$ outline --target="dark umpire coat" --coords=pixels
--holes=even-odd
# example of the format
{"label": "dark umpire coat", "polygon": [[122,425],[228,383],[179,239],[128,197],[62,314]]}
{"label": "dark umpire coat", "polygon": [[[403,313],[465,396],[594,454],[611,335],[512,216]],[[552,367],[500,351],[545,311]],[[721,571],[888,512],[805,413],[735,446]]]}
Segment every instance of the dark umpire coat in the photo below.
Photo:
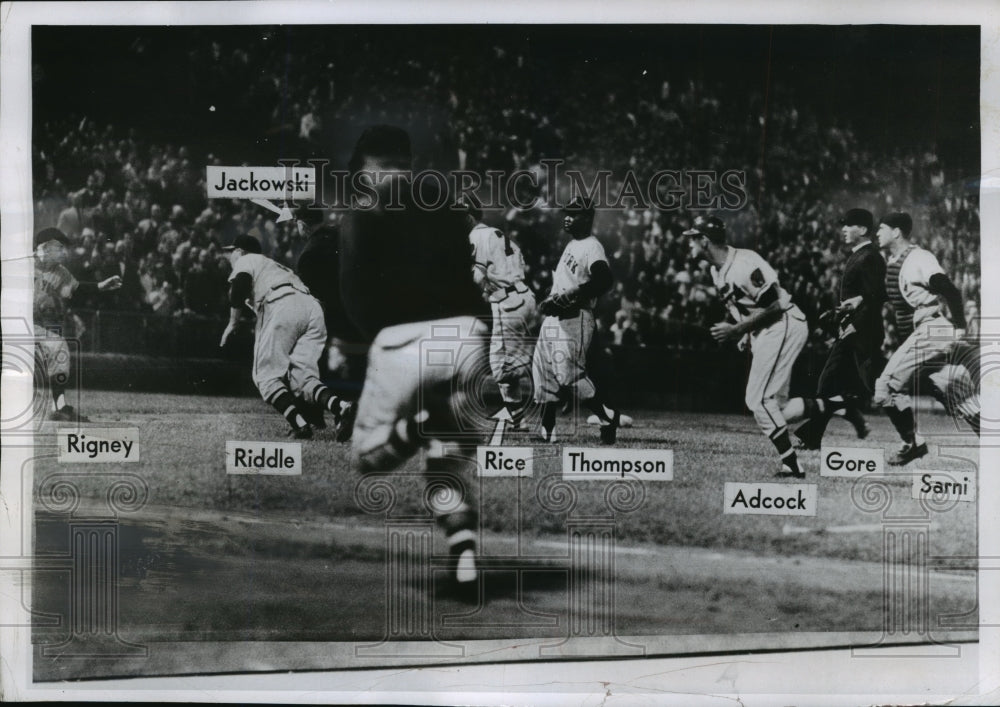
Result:
{"label": "dark umpire coat", "polygon": [[845,339],[863,357],[868,358],[879,352],[884,338],[884,328],[882,314],[882,306],[886,299],[886,263],[879,250],[877,244],[866,238],[853,251],[846,262],[841,283],[840,300],[842,302],[857,296],[862,296],[862,304],[843,322],[844,326],[852,323],[856,332]]}

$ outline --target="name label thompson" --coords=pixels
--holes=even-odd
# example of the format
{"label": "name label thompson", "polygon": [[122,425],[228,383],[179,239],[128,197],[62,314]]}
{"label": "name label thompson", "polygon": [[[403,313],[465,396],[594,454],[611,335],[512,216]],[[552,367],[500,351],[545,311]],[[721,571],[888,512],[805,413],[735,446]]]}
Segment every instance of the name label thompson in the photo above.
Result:
{"label": "name label thompson", "polygon": [[59,429],[57,433],[58,455],[58,463],[139,462],[139,450],[137,443],[139,433],[138,428],[81,428],[79,429]]}
{"label": "name label thompson", "polygon": [[287,198],[302,199],[312,199],[315,195],[315,167],[253,167],[207,166],[207,198],[236,198],[283,199]]}
{"label": "name label thompson", "polygon": [[301,443],[258,442],[240,441],[226,441],[226,474],[302,475],[302,466]]}
{"label": "name label thompson", "polygon": [[479,475],[483,477],[531,477],[533,473],[533,464],[534,450],[530,447],[516,447],[478,446],[477,451],[477,456]]}
{"label": "name label thompson", "polygon": [[885,467],[884,458],[884,448],[830,448],[824,447],[821,452],[820,469],[820,477],[842,477],[855,478],[871,473],[882,473]]}
{"label": "name label thompson", "polygon": [[914,477],[911,490],[911,498],[916,499],[953,500],[973,503],[976,499],[976,481],[974,472],[926,472]]}
{"label": "name label thompson", "polygon": [[640,449],[564,447],[562,453],[562,479],[567,480],[614,480],[628,477],[645,480],[669,481],[673,479],[673,451],[669,449]]}
{"label": "name label thompson", "polygon": [[818,489],[817,484],[750,483],[726,482],[724,490],[724,514],[773,515],[816,516]]}

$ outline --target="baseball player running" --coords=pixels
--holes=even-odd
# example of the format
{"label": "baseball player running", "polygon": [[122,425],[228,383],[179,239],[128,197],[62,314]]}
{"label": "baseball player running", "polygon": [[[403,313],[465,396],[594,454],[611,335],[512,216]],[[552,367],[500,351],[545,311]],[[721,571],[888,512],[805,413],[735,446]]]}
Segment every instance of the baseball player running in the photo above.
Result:
{"label": "baseball player running", "polygon": [[492,309],[492,327],[489,354],[491,372],[497,383],[504,405],[512,411],[516,424],[524,413],[523,387],[530,384],[530,365],[534,341],[531,331],[536,315],[536,303],[534,295],[524,282],[525,274],[524,258],[518,245],[501,231],[482,223],[482,210],[473,197],[467,197],[465,204],[473,259],[473,279]]}
{"label": "baseball player running", "polygon": [[362,473],[392,471],[425,446],[426,503],[445,533],[450,557],[448,589],[460,600],[479,600],[477,557],[479,510],[467,477],[476,470],[475,455],[479,434],[470,400],[476,374],[487,366],[488,310],[473,280],[466,215],[450,206],[454,203],[435,183],[424,182],[422,189],[408,179],[411,159],[409,135],[400,128],[382,125],[368,128],[359,138],[349,165],[351,174],[368,185],[344,220],[341,235],[340,288],[347,314],[365,337],[373,337],[352,440],[354,463]]}
{"label": "baseball player running", "polygon": [[612,275],[603,246],[591,233],[594,219],[594,206],[583,197],[575,197],[564,210],[564,230],[572,236],[553,272],[553,285],[549,296],[538,306],[544,317],[532,360],[532,374],[535,390],[535,399],[542,407],[541,437],[544,441],[555,442],[555,421],[561,397],[568,393],[576,396],[600,420],[600,439],[603,444],[615,444],[622,413],[605,405],[585,369],[586,357],[595,329],[593,310],[597,299],[612,287]]}
{"label": "baseball player running", "polygon": [[[875,384],[874,403],[883,407],[904,444],[887,462],[891,465],[904,465],[926,455],[928,450],[925,440],[916,432],[911,396],[906,392],[920,367],[931,360],[951,353],[964,336],[966,323],[960,293],[945,273],[934,254],[911,243],[912,217],[906,212],[892,212],[882,218],[877,233],[880,247],[889,252],[886,280],[888,298],[895,313],[896,331],[902,342],[890,358]],[[938,297],[943,298],[951,314],[951,322],[943,316]],[[970,422],[978,429],[978,413]]]}
{"label": "baseball player running", "polygon": [[310,439],[314,429],[305,419],[296,401],[296,395],[321,406],[330,411],[338,422],[343,412],[342,401],[320,381],[317,363],[327,342],[322,307],[297,276],[288,268],[262,255],[260,242],[252,236],[244,234],[236,238],[233,244],[222,249],[227,252],[232,268],[229,299],[231,307],[230,319],[221,337],[220,347],[224,346],[233,334],[245,307],[250,306],[256,314],[253,379],[263,399],[277,410],[291,425],[290,435],[298,439]]}
{"label": "baseball player running", "polygon": [[871,379],[869,371],[884,339],[884,332],[881,309],[885,298],[885,262],[872,238],[874,234],[874,218],[870,211],[856,208],[847,211],[841,221],[842,242],[850,251],[840,283],[839,302],[836,310],[824,314],[826,318],[836,318],[837,336],[820,375],[815,399],[794,398],[782,412],[788,421],[803,416],[810,418],[794,432],[805,449],[819,449],[828,423],[835,412],[842,410],[845,417],[855,428],[858,437],[864,439],[870,432],[858,405],[871,394]]}
{"label": "baseball player running", "polygon": [[121,287],[122,279],[117,274],[98,283],[78,281],[64,265],[67,260],[69,240],[63,232],[56,228],[46,228],[37,233],[34,240],[35,254],[33,301],[33,329],[36,339],[37,360],[48,383],[52,398],[50,419],[54,421],[67,421],[86,422],[90,421],[65,401],[65,388],[70,372],[70,350],[61,333],[65,325],[68,301],[77,293],[113,291]]}
{"label": "baseball player running", "polygon": [[782,470],[777,476],[802,478],[806,475],[799,468],[795,452],[791,444],[781,406],[787,394],[792,365],[807,341],[808,327],[805,317],[778,282],[777,274],[760,255],[751,250],[734,248],[726,244],[726,231],[724,223],[719,218],[698,216],[691,228],[682,234],[690,237],[691,257],[707,260],[711,265],[711,274],[717,291],[736,323],[722,322],[712,325],[711,334],[718,342],[738,340],[741,349],[750,348],[752,359],[744,401],[753,414],[760,428],[776,448],[781,458]]}

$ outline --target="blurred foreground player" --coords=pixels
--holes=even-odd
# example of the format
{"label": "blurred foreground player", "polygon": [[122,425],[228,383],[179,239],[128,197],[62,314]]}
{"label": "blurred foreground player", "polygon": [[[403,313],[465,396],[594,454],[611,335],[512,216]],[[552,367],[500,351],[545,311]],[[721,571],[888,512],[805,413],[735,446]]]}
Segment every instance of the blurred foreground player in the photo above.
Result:
{"label": "blurred foreground player", "polygon": [[709,261],[714,284],[735,323],[721,322],[712,326],[711,335],[718,341],[738,340],[742,350],[749,347],[753,356],[744,400],[760,428],[776,448],[781,458],[782,470],[777,476],[804,477],[791,444],[785,419],[782,414],[782,404],[787,392],[793,364],[806,343],[808,328],[805,317],[778,282],[777,274],[761,256],[752,250],[735,248],[727,245],[725,224],[718,218],[698,216],[691,228],[682,234],[689,237],[691,256]]}
{"label": "blurred foreground player", "polygon": [[234,332],[242,314],[249,305],[256,314],[254,350],[253,379],[263,399],[277,410],[291,425],[290,434],[297,439],[310,439],[314,431],[303,415],[296,400],[297,396],[326,408],[338,420],[342,414],[343,402],[319,379],[318,362],[326,342],[326,333],[321,306],[297,276],[288,268],[262,255],[260,242],[251,235],[240,235],[232,244],[221,249],[228,254],[232,268],[230,279],[230,318],[220,340],[220,347],[224,346]]}
{"label": "blurred foreground player", "polygon": [[[921,367],[952,354],[957,347],[965,346],[964,338],[966,324],[961,295],[933,254],[911,242],[912,217],[906,212],[892,212],[882,218],[877,231],[880,247],[889,252],[886,279],[886,289],[895,313],[896,330],[901,343],[889,359],[875,384],[874,403],[883,407],[903,442],[903,446],[887,462],[900,467],[928,454],[926,442],[916,431],[911,391],[914,378]],[[978,433],[979,429],[979,409],[966,411],[962,414]],[[978,377],[978,354],[974,353],[964,358],[972,368],[973,377]],[[943,298],[951,315],[951,322],[943,316],[938,297]],[[946,391],[935,390],[935,396],[947,401]],[[941,382],[931,377],[937,387]]]}
{"label": "blurred foreground player", "polygon": [[790,421],[803,415],[809,419],[795,430],[804,449],[819,449],[828,423],[835,413],[842,410],[844,416],[854,427],[858,437],[864,439],[870,432],[860,409],[871,395],[872,367],[880,351],[884,335],[881,304],[885,301],[885,262],[874,242],[874,218],[870,211],[856,208],[847,211],[841,221],[841,231],[844,246],[850,250],[841,281],[837,308],[826,316],[836,320],[837,335],[820,376],[815,399],[797,398],[790,400],[783,411],[785,418]]}
{"label": "blurred foreground player", "polygon": [[487,366],[488,311],[473,280],[468,234],[464,212],[451,208],[452,199],[426,180],[416,195],[409,174],[411,159],[409,135],[400,128],[382,125],[367,128],[357,142],[349,167],[358,191],[341,229],[341,296],[348,315],[364,336],[373,338],[353,435],[353,457],[361,473],[388,472],[400,466],[421,448],[426,447],[426,502],[447,538],[451,561],[449,585],[462,599],[478,598],[477,554],[479,517],[469,478],[476,470],[477,421],[469,405],[474,377]]}
{"label": "blurred foreground player", "polygon": [[564,230],[572,236],[553,272],[551,293],[538,307],[544,316],[532,361],[532,374],[535,390],[535,399],[542,407],[541,437],[544,441],[555,442],[555,421],[561,399],[573,395],[600,420],[600,439],[603,444],[615,444],[622,413],[607,406],[587,373],[586,358],[595,329],[594,308],[597,298],[610,290],[613,278],[603,246],[591,233],[595,214],[593,204],[581,197],[575,197],[564,209]]}
{"label": "blurred foreground player", "polygon": [[46,228],[37,233],[34,240],[35,256],[33,299],[33,328],[36,339],[36,362],[49,386],[52,398],[49,420],[87,422],[87,418],[65,401],[65,389],[70,373],[70,352],[62,333],[66,324],[67,304],[76,293],[113,291],[121,287],[122,279],[117,274],[98,283],[77,281],[64,265],[67,257],[69,241],[63,232],[56,228]]}

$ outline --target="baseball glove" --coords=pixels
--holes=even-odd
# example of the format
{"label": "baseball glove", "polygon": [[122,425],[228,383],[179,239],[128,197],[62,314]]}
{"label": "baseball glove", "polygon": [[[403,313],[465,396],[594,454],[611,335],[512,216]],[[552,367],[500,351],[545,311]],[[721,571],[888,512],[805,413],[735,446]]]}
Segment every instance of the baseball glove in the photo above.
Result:
{"label": "baseball glove", "polygon": [[577,300],[575,292],[564,292],[566,293],[551,294],[539,304],[539,311],[546,316],[559,316],[568,313],[577,307]]}

